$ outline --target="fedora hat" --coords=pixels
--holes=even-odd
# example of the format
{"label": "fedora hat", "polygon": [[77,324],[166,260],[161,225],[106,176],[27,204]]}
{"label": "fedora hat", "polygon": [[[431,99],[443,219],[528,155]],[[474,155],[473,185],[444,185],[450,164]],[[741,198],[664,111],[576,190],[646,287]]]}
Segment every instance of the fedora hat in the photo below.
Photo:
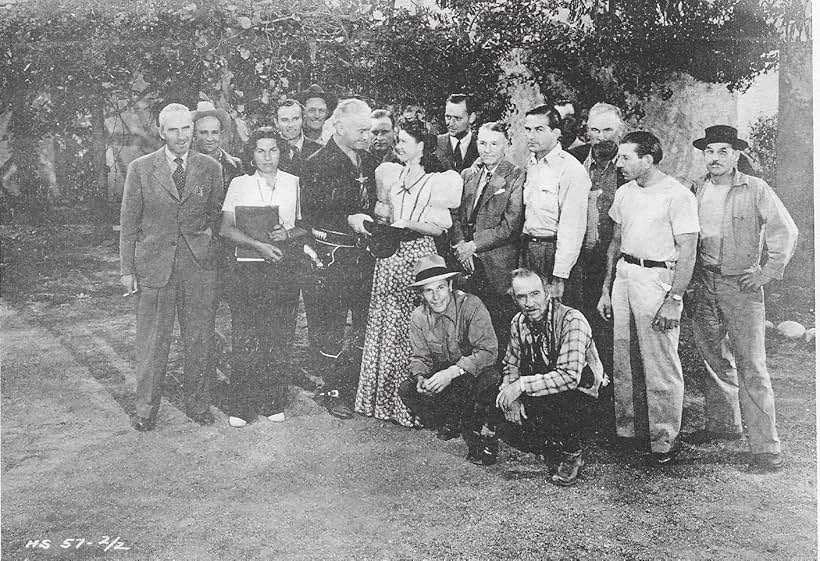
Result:
{"label": "fedora hat", "polygon": [[229,127],[230,123],[230,115],[225,111],[220,109],[216,109],[212,102],[206,101],[198,101],[196,110],[191,111],[191,117],[194,124],[198,120],[205,117],[214,117],[219,120],[223,131]]}
{"label": "fedora hat", "polygon": [[444,258],[436,254],[432,254],[421,258],[416,262],[414,268],[415,282],[408,286],[418,288],[433,282],[450,278],[460,273],[451,271],[446,266]]}
{"label": "fedora hat", "polygon": [[705,128],[705,137],[697,139],[693,142],[693,146],[700,150],[704,150],[710,143],[724,143],[731,144],[734,150],[742,150],[748,148],[748,143],[737,137],[737,129],[727,125],[716,125]]}
{"label": "fedora hat", "polygon": [[322,87],[317,84],[313,84],[307,88],[307,89],[296,94],[296,99],[304,106],[307,100],[313,98],[321,98],[326,102],[329,114],[332,114],[338,102],[337,96],[331,93],[324,91]]}

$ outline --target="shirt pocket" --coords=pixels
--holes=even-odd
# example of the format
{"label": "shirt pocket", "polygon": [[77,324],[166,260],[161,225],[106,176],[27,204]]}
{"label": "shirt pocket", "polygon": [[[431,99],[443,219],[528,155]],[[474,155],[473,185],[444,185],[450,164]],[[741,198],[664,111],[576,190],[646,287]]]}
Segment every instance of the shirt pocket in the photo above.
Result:
{"label": "shirt pocket", "polygon": [[446,349],[444,345],[440,342],[434,341],[428,341],[428,347],[434,362],[438,363],[443,362],[446,358]]}

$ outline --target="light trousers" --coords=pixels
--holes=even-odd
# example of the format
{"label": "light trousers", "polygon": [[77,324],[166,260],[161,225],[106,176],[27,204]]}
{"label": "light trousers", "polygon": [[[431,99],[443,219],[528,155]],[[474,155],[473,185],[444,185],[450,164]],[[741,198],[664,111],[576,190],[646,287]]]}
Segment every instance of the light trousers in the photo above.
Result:
{"label": "light trousers", "polygon": [[672,269],[643,267],[619,260],[612,291],[613,327],[613,368],[616,428],[617,436],[644,439],[648,436],[651,452],[664,453],[671,450],[680,431],[684,390],[682,368],[678,354],[679,328],[662,331],[653,330],[652,323],[670,287],[674,273]]}
{"label": "light trousers", "polygon": [[749,428],[751,453],[780,453],[780,444],[776,428],[774,397],[766,362],[765,339],[765,312],[763,290],[751,292],[741,290],[738,276],[726,276],[703,270],[695,281],[695,311],[693,317],[693,327],[696,345],[706,365],[705,398],[706,429],[713,432],[742,433],[741,415]]}

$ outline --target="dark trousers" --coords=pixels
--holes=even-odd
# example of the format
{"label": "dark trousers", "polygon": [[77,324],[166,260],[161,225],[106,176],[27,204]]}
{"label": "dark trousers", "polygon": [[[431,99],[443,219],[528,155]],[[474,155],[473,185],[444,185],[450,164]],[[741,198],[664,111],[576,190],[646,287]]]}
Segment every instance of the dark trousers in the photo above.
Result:
{"label": "dark trousers", "polygon": [[476,268],[474,272],[461,286],[462,290],[474,294],[480,298],[487,308],[491,318],[492,325],[498,340],[498,357],[499,363],[504,359],[510,336],[510,324],[513,318],[518,311],[517,307],[511,296],[505,293],[499,294],[488,280],[484,267],[479,258],[475,258]]}
{"label": "dark trousers", "polygon": [[295,331],[299,292],[299,287],[286,272],[276,270],[277,266],[265,263],[237,263],[232,266],[226,292],[231,310],[233,349],[228,405],[229,414],[251,421],[258,415],[268,416],[283,411],[286,405],[288,383],[287,372],[290,345]]}
{"label": "dark trousers", "polygon": [[[611,322],[603,319],[597,311],[597,305],[601,295],[601,291],[606,271],[606,248],[600,244],[594,248],[582,250],[578,260],[581,265],[583,273],[583,303],[580,309],[588,321],[592,330],[592,334],[605,372],[612,374],[613,370],[613,331]],[[615,419],[613,389],[613,383],[600,389],[599,398],[597,403],[596,428],[614,435]]]}
{"label": "dark trousers", "polygon": [[[522,248],[520,261],[522,266],[534,271],[551,281],[554,266],[556,245],[556,241],[539,241],[527,240],[526,236],[522,236]],[[580,259],[571,270],[569,278],[564,280],[564,290],[562,301],[565,305],[581,310],[583,302],[582,285],[583,273]]]}
{"label": "dark trousers", "polygon": [[136,414],[141,417],[154,417],[159,408],[175,319],[179,318],[181,336],[183,343],[183,390],[186,409],[191,414],[200,414],[209,408],[214,363],[211,357],[214,347],[214,326],[217,301],[217,271],[201,268],[183,239],[178,242],[171,277],[165,286],[158,288],[140,286],[136,314],[136,355],[137,359]]}
{"label": "dark trousers", "polygon": [[594,398],[577,390],[569,391],[539,397],[524,395],[520,398],[524,406],[527,417],[521,429],[523,438],[528,442],[546,445],[548,449],[566,453],[573,453],[581,450],[586,436],[586,421],[590,408],[594,406]]}
{"label": "dark trousers", "polygon": [[[401,383],[398,393],[405,405],[418,416],[425,427],[435,428],[445,424],[461,428],[465,431],[478,432],[484,424],[493,424],[498,419],[495,415],[495,398],[498,392],[499,370],[493,366],[483,371],[477,378],[470,374],[461,375],[439,394],[432,396],[420,395],[416,390],[417,380],[408,378]],[[428,378],[446,366],[434,367]]]}
{"label": "dark trousers", "polygon": [[[309,328],[316,342],[322,374],[327,389],[336,389],[347,398],[352,398],[356,391],[371,291],[375,260],[368,252],[357,248],[338,248],[333,255],[319,253],[327,268],[313,275],[313,282],[302,285]],[[342,357],[348,311],[352,314],[353,351],[349,357]]]}

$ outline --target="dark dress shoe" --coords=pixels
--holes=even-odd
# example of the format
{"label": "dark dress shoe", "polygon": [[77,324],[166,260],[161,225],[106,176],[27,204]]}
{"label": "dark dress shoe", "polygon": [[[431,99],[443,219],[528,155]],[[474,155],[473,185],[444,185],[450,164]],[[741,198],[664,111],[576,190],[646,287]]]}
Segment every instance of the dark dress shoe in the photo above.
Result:
{"label": "dark dress shoe", "polygon": [[215,419],[211,411],[207,409],[199,413],[188,415],[192,420],[201,425],[205,426],[214,424]]}
{"label": "dark dress shoe", "polygon": [[437,438],[441,440],[447,441],[456,438],[460,436],[460,432],[458,428],[449,423],[445,423],[438,429],[437,434]]}
{"label": "dark dress shoe", "polygon": [[674,462],[676,455],[676,450],[672,450],[664,453],[650,453],[647,457],[647,465],[651,467],[664,467],[670,465]]}
{"label": "dark dress shoe", "polygon": [[329,413],[333,416],[340,419],[345,420],[351,419],[353,416],[353,412],[350,406],[340,398],[336,397],[327,397],[325,400],[325,405]]}
{"label": "dark dress shoe", "polygon": [[719,431],[699,430],[682,436],[682,438],[687,442],[694,444],[706,444],[717,440],[732,441],[739,440],[742,436],[742,432],[725,432]]}
{"label": "dark dress shoe", "polygon": [[498,437],[479,437],[472,442],[469,446],[468,454],[466,459],[474,464],[488,466],[495,464],[497,460],[498,450]]}
{"label": "dark dress shoe", "polygon": [[564,453],[560,464],[557,471],[552,477],[550,481],[554,484],[559,486],[566,487],[574,485],[584,464],[582,450],[574,453]]}
{"label": "dark dress shoe", "polygon": [[775,453],[761,453],[757,454],[752,454],[750,468],[763,472],[775,472],[780,470],[783,468],[784,462],[781,454]]}
{"label": "dark dress shoe", "polygon": [[134,429],[140,432],[145,432],[150,431],[154,429],[154,422],[151,418],[141,417],[137,417],[134,421],[132,425]]}

